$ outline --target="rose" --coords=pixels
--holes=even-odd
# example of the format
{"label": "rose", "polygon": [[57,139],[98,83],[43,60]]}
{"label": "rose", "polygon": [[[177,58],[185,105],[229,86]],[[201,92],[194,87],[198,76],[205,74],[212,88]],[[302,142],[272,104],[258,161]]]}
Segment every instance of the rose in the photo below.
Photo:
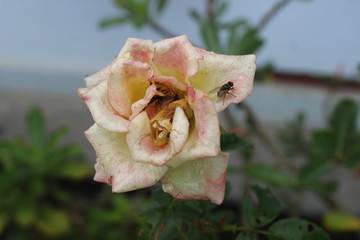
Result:
{"label": "rose", "polygon": [[85,79],[87,87],[79,89],[78,93],[87,105],[96,123],[84,133],[97,153],[96,173],[94,180],[111,184],[113,192],[125,192],[154,185],[160,180],[164,191],[179,199],[195,199],[210,200],[217,204],[223,202],[228,154],[220,151],[220,134],[217,113],[225,108],[231,103],[239,103],[251,93],[255,68],[255,55],[229,56],[217,54],[192,46],[184,35],[154,43],[149,40],[129,38],[120,52],[112,63],[97,73]]}

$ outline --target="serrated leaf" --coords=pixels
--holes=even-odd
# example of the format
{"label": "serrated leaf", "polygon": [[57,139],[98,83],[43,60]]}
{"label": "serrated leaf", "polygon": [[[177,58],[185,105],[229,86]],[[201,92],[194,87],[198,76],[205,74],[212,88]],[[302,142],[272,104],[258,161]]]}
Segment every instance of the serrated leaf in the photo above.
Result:
{"label": "serrated leaf", "polygon": [[252,144],[248,138],[241,138],[237,135],[234,133],[222,133],[220,137],[221,150],[226,152],[229,151],[239,149],[246,149],[244,148],[252,149],[253,147],[253,145]]}
{"label": "serrated leaf", "polygon": [[328,230],[333,231],[339,232],[346,231],[360,231],[360,218],[348,213],[340,211],[329,211],[331,212],[327,212],[324,218],[324,225]]}
{"label": "serrated leaf", "polygon": [[250,163],[245,166],[245,170],[246,174],[250,177],[273,185],[284,186],[295,186],[297,183],[296,179],[288,174],[280,170],[267,165],[262,164],[258,163]]}
{"label": "serrated leaf", "polygon": [[[300,219],[290,218],[292,219],[286,219],[278,221],[272,225],[269,229],[270,232],[286,240],[328,240],[330,239],[326,233],[319,227],[313,223]],[[270,240],[277,240],[280,238],[269,236]]]}
{"label": "serrated leaf", "polygon": [[282,209],[281,205],[279,201],[272,193],[269,189],[262,188],[258,186],[254,186],[253,189],[256,194],[259,203],[257,207],[252,204],[249,198],[245,197],[243,200],[243,210],[245,218],[248,224],[253,227],[261,227],[271,222],[277,218],[280,213]]}

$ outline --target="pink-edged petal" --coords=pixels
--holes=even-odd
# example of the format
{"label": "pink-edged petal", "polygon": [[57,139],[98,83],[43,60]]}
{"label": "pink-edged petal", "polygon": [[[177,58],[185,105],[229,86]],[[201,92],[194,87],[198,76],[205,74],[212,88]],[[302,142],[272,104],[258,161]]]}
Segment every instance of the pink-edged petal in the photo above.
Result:
{"label": "pink-edged petal", "polygon": [[151,186],[157,183],[166,172],[168,169],[166,166],[162,167],[156,167],[149,164],[133,161],[128,147],[126,141],[126,133],[118,133],[110,132],[95,124],[84,133],[94,148],[96,152],[98,160],[95,166],[96,171],[95,180],[110,184],[113,192],[125,192],[147,187]]}
{"label": "pink-edged petal", "polygon": [[198,90],[195,90],[188,86],[188,92],[189,102],[192,107],[194,114],[194,122],[191,122],[191,126],[189,131],[189,135],[185,145],[182,151],[169,161],[168,165],[172,167],[176,167],[182,164],[187,161],[200,158],[209,157],[213,157],[217,155],[220,151],[220,133],[219,124],[216,111],[212,102],[205,94]]}
{"label": "pink-edged petal", "polygon": [[129,54],[130,59],[134,61],[147,63],[150,64],[154,54],[155,48],[154,43],[150,40],[146,40],[135,38],[128,38],[120,52],[118,56],[121,56]]}
{"label": "pink-edged petal", "polygon": [[176,78],[180,81],[184,83],[188,77],[193,75],[197,72],[199,59],[203,56],[199,53],[194,46],[192,46],[185,35],[177,37],[163,40],[154,44],[156,49],[153,60],[153,65],[156,70],[154,75],[163,75],[172,76]]}
{"label": "pink-edged petal", "polygon": [[148,78],[152,77],[152,70],[150,66],[146,63],[129,60],[125,60],[121,57],[118,61],[113,64],[111,70],[112,73],[109,77],[107,81],[108,90],[108,94],[110,102],[113,107],[118,113],[127,118],[131,117],[131,105],[135,102],[145,97],[146,91],[149,86]]}
{"label": "pink-edged petal", "polygon": [[[190,84],[195,88],[201,90],[209,96],[215,104],[216,110],[221,111],[227,107],[231,103],[239,103],[251,94],[256,66],[255,63],[256,59],[255,55],[234,56],[217,54],[212,52],[208,52],[202,49],[197,49],[198,51],[204,57],[199,62],[199,69],[196,75],[189,79]],[[226,94],[224,98],[219,99],[217,92],[220,87],[229,82],[231,80],[234,89],[228,92],[232,94]],[[217,90],[211,91],[215,89]]]}
{"label": "pink-edged petal", "polygon": [[[111,67],[112,63],[107,66],[103,68],[103,69],[92,75],[85,77],[84,81],[85,81],[87,87],[89,88],[93,87],[97,85],[103,81],[107,80],[111,73]],[[115,61],[114,59],[113,63]]]}
{"label": "pink-edged petal", "polygon": [[179,90],[184,92],[185,90],[186,92],[186,86],[175,78],[176,77],[168,76],[155,76],[149,79],[150,81],[163,84],[173,89]]}
{"label": "pink-edged petal", "polygon": [[131,155],[135,161],[145,162],[157,166],[163,166],[176,154],[180,152],[183,148],[188,136],[189,127],[189,123],[183,110],[179,107],[177,107],[174,116],[173,121],[172,130],[170,134],[170,138],[169,143],[163,146],[157,147],[151,137],[151,131],[150,122],[146,112],[142,112],[136,116],[133,120],[130,121],[129,128],[129,133],[127,136],[127,142],[130,148]]}
{"label": "pink-edged petal", "polygon": [[91,88],[82,88],[78,89],[78,94],[84,101],[87,105],[92,115],[95,122],[100,126],[110,131],[119,132],[128,132],[127,124],[128,126],[128,121],[120,116],[113,108],[110,104],[107,94],[107,84],[105,80],[97,85]]}
{"label": "pink-edged petal", "polygon": [[146,107],[157,92],[156,85],[154,84],[152,84],[146,91],[145,97],[132,104],[131,108],[132,112],[130,119],[131,120]]}
{"label": "pink-edged petal", "polygon": [[210,158],[206,158],[198,159],[187,162],[176,168],[170,169],[161,179],[163,191],[168,193],[178,199],[182,199],[186,200],[190,199],[209,200],[216,204],[220,204],[223,202],[226,182],[226,171],[228,159],[228,153],[220,152],[217,156]]}

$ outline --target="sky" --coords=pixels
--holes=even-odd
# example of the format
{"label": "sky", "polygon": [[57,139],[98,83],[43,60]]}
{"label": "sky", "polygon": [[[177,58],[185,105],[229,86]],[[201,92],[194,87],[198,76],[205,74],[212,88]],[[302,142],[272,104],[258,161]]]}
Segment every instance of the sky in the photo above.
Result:
{"label": "sky", "polygon": [[[98,22],[105,17],[119,13],[110,0],[0,0],[0,68],[15,69],[34,69],[40,71],[49,71],[54,70],[79,72],[90,75],[109,63],[118,52],[128,37],[135,37],[149,39],[157,41],[163,38],[149,28],[139,31],[128,25],[101,31],[98,27]],[[340,72],[347,76],[357,76],[357,66],[360,62],[360,12],[360,0],[318,0],[306,1],[294,0],[279,13],[260,34],[267,40],[264,46],[257,54],[258,63],[261,64],[272,61],[278,69],[285,70],[333,74]],[[158,19],[162,25],[178,35],[186,34],[193,43],[201,43],[197,27],[189,16],[188,12],[191,7],[203,12],[205,0],[172,0],[163,16]],[[249,18],[251,23],[256,24],[267,10],[277,1],[273,0],[232,0],[225,19],[233,19],[241,16]]]}

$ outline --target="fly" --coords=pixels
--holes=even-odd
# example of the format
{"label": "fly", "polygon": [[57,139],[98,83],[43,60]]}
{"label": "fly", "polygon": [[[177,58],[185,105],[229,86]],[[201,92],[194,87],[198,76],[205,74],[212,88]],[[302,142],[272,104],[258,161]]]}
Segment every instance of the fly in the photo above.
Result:
{"label": "fly", "polygon": [[215,92],[216,91],[217,91],[218,101],[222,100],[224,102],[226,95],[229,94],[233,96],[233,97],[237,97],[235,95],[229,92],[229,91],[234,90],[233,84],[234,85],[232,81],[230,81],[221,86],[211,90],[211,91],[207,92],[210,94]]}

